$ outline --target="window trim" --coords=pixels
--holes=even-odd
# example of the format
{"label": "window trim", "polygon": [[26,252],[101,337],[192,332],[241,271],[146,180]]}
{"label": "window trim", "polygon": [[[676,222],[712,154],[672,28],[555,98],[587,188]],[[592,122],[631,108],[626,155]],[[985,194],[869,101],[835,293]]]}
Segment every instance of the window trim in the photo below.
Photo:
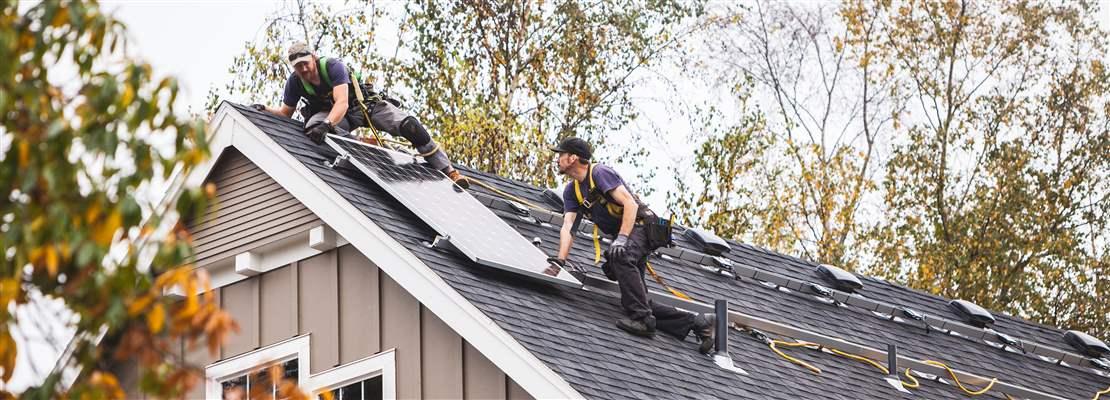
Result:
{"label": "window trim", "polygon": [[387,400],[396,400],[396,364],[394,348],[389,350],[321,372],[312,376],[311,381],[312,386],[311,395],[315,398],[322,392],[342,387],[349,384],[376,377],[381,376],[382,380],[382,399]]}
{"label": "window trim", "polygon": [[301,389],[309,393],[314,397],[324,391],[340,387],[350,383],[381,376],[383,400],[396,400],[396,359],[394,349],[390,349],[368,357],[335,367],[315,374],[311,374],[310,333],[292,338],[205,366],[205,397],[211,399],[221,399],[223,394],[221,381],[243,374],[264,365],[298,359],[298,384]]}
{"label": "window trim", "polygon": [[219,399],[223,396],[221,381],[246,373],[261,366],[278,362],[284,362],[294,358],[298,358],[298,385],[309,382],[310,339],[308,335],[302,335],[208,365],[205,369],[205,397],[211,399]]}

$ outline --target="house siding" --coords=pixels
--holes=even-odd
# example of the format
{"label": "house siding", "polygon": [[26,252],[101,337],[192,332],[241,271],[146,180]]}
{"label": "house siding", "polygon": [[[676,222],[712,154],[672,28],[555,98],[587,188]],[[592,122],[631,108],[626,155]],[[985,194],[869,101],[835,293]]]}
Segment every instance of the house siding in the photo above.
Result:
{"label": "house siding", "polygon": [[321,224],[320,219],[298,201],[274,180],[239,152],[229,148],[221,157],[205,182],[216,185],[216,202],[202,216],[186,223],[193,237],[196,266],[203,266],[222,260],[263,243],[279,240],[308,230]]}
{"label": "house siding", "polygon": [[[395,349],[398,399],[531,399],[529,395],[486,358],[352,246],[346,245],[320,254],[217,289],[222,306],[236,318],[242,330],[220,348],[218,356],[209,355],[202,343],[192,350],[183,350],[186,359],[205,365],[264,347],[300,334],[311,334],[311,372],[315,373],[370,356],[384,350]],[[203,387],[191,392],[189,398],[203,398]]]}
{"label": "house siding", "polygon": [[[310,373],[316,373],[391,349],[395,350],[397,398],[402,399],[511,399],[532,398],[491,362],[354,247],[345,245],[213,290],[218,303],[236,319],[241,329],[211,354],[204,340],[193,344],[180,343],[179,353],[189,364],[204,366],[305,334],[311,335]],[[201,267],[231,260],[238,254],[321,225],[321,221],[276,182],[239,152],[229,148],[222,156],[206,181],[217,184],[216,201],[202,217],[187,223],[193,234],[197,265]],[[202,383],[185,396],[191,399],[204,398]],[[137,377],[137,371],[129,371],[122,379]]]}

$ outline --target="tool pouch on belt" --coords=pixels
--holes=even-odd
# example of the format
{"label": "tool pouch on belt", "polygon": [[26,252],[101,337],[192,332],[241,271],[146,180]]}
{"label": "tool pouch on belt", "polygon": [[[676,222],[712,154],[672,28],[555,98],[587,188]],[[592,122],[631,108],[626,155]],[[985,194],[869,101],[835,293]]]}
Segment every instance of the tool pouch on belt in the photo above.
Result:
{"label": "tool pouch on belt", "polygon": [[653,250],[661,247],[670,246],[672,242],[672,220],[662,218],[644,207],[645,211],[639,216],[644,228],[648,246]]}

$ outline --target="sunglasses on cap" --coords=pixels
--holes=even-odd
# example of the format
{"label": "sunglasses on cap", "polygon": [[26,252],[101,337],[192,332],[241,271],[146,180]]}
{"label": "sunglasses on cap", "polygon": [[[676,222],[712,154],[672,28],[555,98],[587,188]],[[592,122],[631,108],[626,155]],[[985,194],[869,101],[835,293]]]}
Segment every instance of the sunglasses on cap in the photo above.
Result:
{"label": "sunglasses on cap", "polygon": [[288,61],[292,62],[292,61],[302,57],[309,56],[312,54],[309,52],[298,52],[288,56]]}

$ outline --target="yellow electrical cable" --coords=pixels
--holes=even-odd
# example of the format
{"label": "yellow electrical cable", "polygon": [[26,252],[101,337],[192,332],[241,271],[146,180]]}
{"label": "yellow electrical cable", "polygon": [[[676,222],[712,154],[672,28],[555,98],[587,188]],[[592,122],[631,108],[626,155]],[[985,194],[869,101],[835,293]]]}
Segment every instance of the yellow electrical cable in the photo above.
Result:
{"label": "yellow electrical cable", "polygon": [[527,200],[503,191],[478,179],[468,176],[467,179],[492,192],[500,196],[532,208],[542,210],[545,209]]}
{"label": "yellow electrical cable", "polygon": [[840,356],[858,361],[867,363],[873,366],[881,371],[884,375],[889,374],[888,368],[869,358],[849,353],[833,348],[826,348],[831,352],[835,354]]}
{"label": "yellow electrical cable", "polygon": [[945,369],[949,374],[958,387],[966,393],[973,396],[976,395],[980,395],[989,391],[998,380],[997,378],[992,378],[990,382],[983,388],[977,391],[973,391],[965,387],[951,368],[945,364],[941,362],[930,360],[925,360],[923,363]]}
{"label": "yellow electrical cable", "polygon": [[1110,394],[1110,387],[1107,388],[1107,389],[1097,392],[1093,398],[1091,399],[1094,400],[1099,400],[1102,394]]}
{"label": "yellow electrical cable", "polygon": [[773,351],[786,360],[808,369],[816,374],[820,374],[822,370],[806,362],[788,355],[779,350],[776,346],[795,347],[806,347],[817,346],[816,344],[807,342],[787,342],[779,340],[772,340],[767,344]]}
{"label": "yellow electrical cable", "polygon": [[904,381],[902,383],[906,388],[916,389],[920,387],[920,383],[915,377],[911,375],[911,371],[908,367],[904,372],[905,376],[913,383],[908,383]]}

